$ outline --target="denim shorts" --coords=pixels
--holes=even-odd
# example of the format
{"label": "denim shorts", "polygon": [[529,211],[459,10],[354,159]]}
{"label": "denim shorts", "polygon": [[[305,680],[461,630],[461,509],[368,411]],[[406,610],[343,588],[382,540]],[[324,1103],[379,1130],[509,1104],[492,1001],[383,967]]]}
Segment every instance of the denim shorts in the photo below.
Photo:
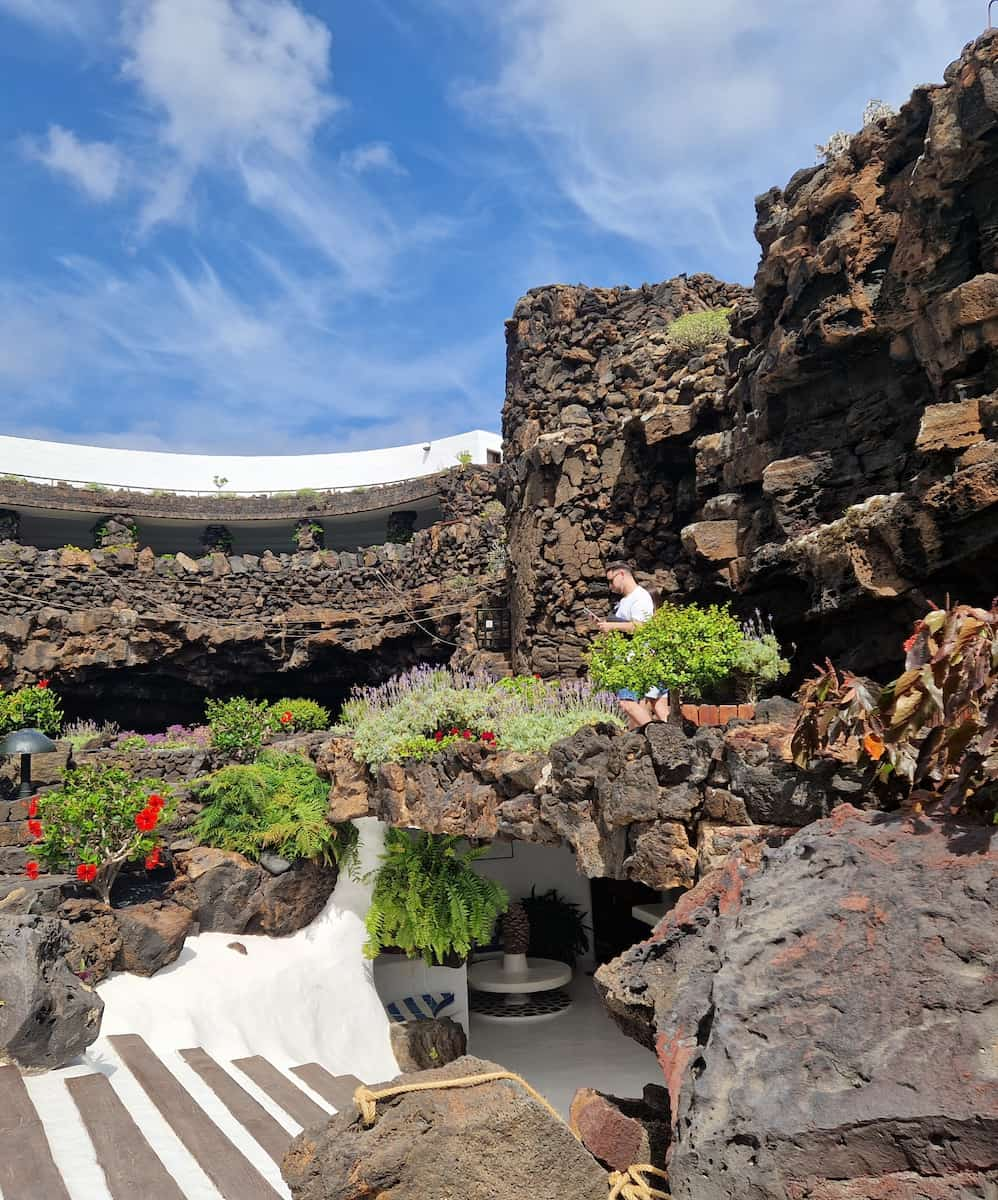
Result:
{"label": "denim shorts", "polygon": [[[660,685],[649,688],[644,697],[651,700],[655,700],[668,697],[668,689]],[[621,689],[616,692],[616,697],[621,700],[636,701],[641,698],[636,691],[629,689]]]}
{"label": "denim shorts", "polygon": [[628,689],[621,689],[616,692],[616,697],[621,700],[637,701],[640,697],[636,691]]}

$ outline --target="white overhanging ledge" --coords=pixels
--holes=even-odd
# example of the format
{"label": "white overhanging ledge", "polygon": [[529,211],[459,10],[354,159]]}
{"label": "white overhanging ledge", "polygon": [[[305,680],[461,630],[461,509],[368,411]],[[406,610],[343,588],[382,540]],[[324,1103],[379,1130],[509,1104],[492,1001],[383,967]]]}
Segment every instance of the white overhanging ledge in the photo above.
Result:
{"label": "white overhanging ledge", "polygon": [[307,488],[321,490],[370,486],[418,478],[451,468],[463,461],[481,465],[495,460],[503,442],[500,436],[480,429],[405,446],[350,452],[273,456],[200,455],[121,449],[0,436],[0,474],[9,473],[45,481],[90,482],[110,487],[208,492],[221,488],[227,491],[253,493]]}

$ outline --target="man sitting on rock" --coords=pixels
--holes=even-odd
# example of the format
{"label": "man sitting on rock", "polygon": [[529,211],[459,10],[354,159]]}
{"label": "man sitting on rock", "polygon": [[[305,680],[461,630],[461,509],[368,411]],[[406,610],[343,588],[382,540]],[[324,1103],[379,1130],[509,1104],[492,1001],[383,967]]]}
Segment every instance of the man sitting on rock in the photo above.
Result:
{"label": "man sitting on rock", "polygon": [[[606,576],[611,592],[621,597],[616,606],[614,617],[610,620],[597,622],[597,629],[601,632],[612,632],[633,633],[638,626],[652,617],[655,607],[652,595],[636,582],[631,565],[623,561],[615,561],[606,566]],[[653,704],[646,704],[635,690],[621,689],[616,694],[622,710],[631,729],[642,728],[653,720],[661,705],[667,713],[668,697],[661,689],[652,688],[647,697]]]}

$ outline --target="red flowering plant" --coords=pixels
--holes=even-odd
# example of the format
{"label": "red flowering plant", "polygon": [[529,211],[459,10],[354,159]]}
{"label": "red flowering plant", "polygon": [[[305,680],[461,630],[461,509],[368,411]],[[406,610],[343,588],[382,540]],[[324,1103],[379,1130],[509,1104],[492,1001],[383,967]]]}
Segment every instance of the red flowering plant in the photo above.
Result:
{"label": "red flowering plant", "polygon": [[143,861],[150,870],[160,863],[160,831],[173,815],[173,807],[159,782],[135,779],[121,767],[89,765],[66,770],[61,788],[40,795],[33,820],[40,828],[40,839],[36,847],[37,856],[49,870],[71,873],[80,881],[93,886],[105,903],[110,904],[111,889],[120,871],[128,862]]}
{"label": "red flowering plant", "polygon": [[960,604],[932,610],[918,621],[904,645],[906,670],[883,688],[872,681],[838,671],[830,662],[797,693],[802,708],[791,742],[795,763],[806,767],[818,753],[854,742],[861,765],[867,766],[870,785],[886,808],[902,807],[917,811],[929,803],[954,812],[998,817],[998,600],[989,611]]}

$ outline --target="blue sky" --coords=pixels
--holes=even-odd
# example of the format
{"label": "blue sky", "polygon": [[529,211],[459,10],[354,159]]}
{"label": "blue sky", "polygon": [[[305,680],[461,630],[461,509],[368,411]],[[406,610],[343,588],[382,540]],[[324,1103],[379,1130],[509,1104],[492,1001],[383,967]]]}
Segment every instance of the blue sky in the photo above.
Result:
{"label": "blue sky", "polygon": [[385,446],[498,425],[504,386],[503,322],[525,289],[553,282],[636,285],[699,270],[750,283],[756,263],[753,196],[815,161],[815,144],[837,129],[857,129],[868,98],[900,103],[917,83],[934,81],[985,24],[984,0],[699,0],[296,0],[0,0],[0,155],[0,433],[143,448],[232,453],[291,453]]}

